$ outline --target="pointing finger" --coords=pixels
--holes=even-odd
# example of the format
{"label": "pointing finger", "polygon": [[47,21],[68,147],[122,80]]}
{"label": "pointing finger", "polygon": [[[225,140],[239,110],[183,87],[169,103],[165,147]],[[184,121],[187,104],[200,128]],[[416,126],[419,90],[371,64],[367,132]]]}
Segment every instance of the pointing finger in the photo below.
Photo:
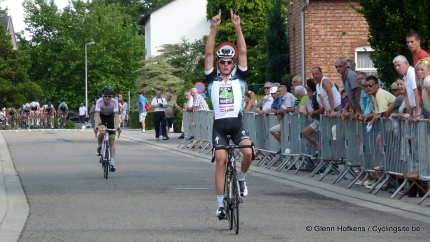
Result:
{"label": "pointing finger", "polygon": [[217,15],[221,16],[221,9],[219,9],[219,14]]}
{"label": "pointing finger", "polygon": [[233,16],[233,11],[231,7],[230,9],[230,14],[232,18]]}

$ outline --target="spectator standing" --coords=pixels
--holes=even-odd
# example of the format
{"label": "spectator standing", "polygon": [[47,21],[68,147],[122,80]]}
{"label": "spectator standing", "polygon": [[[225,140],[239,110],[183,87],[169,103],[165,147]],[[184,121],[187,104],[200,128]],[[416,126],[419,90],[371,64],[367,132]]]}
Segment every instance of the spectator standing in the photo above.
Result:
{"label": "spectator standing", "polygon": [[[193,106],[193,98],[190,91],[185,91],[184,94],[186,101],[184,104],[184,108],[187,112],[192,113],[192,108],[188,108]],[[194,138],[193,133],[193,119],[192,115],[190,115],[188,120],[190,125],[191,130],[190,131],[190,139],[192,139]],[[184,133],[179,137],[177,138],[181,139],[184,139]]]}
{"label": "spectator standing", "polygon": [[81,106],[79,108],[79,116],[80,126],[83,131],[85,129],[87,113],[87,109],[84,105],[84,103],[81,103]]}
{"label": "spectator standing", "polygon": [[[413,56],[413,60],[414,66],[415,68],[419,60],[424,59],[429,57],[429,54],[421,48],[420,43],[420,35],[416,32],[410,32],[406,37],[406,39],[407,45]],[[429,114],[427,109],[423,107],[422,88],[421,83],[420,83],[418,78],[416,78],[416,81],[418,95],[420,100],[420,104],[423,116],[427,119]],[[416,77],[418,76],[418,73],[416,69],[415,72]]]}
{"label": "spectator standing", "polygon": [[408,111],[410,121],[411,120],[415,120],[420,117],[421,113],[420,101],[416,84],[416,79],[415,72],[414,68],[410,66],[405,56],[400,55],[393,58],[393,63],[396,70],[399,74],[403,76],[403,79],[405,84],[408,102],[406,102],[406,107]]}
{"label": "spectator standing", "polygon": [[316,66],[311,69],[312,74],[314,81],[316,85],[317,95],[317,101],[320,108],[323,108],[322,112],[329,116],[334,116],[338,115],[340,110],[341,104],[341,97],[334,84],[330,79],[323,75],[322,71],[320,67]]}
{"label": "spectator standing", "polygon": [[252,109],[253,105],[254,105],[256,100],[256,96],[254,92],[249,90],[247,84],[245,84],[245,94],[248,94],[248,96],[250,99],[247,103],[245,99],[245,103],[243,111],[246,112]]}
{"label": "spectator standing", "polygon": [[173,97],[171,93],[168,93],[166,97],[166,100],[167,106],[164,110],[166,118],[166,137],[168,137],[168,135],[169,129],[173,127],[174,114],[173,109],[174,108],[176,108],[182,115],[182,110],[172,98]]}
{"label": "spectator standing", "polygon": [[95,126],[95,103],[96,105],[95,101],[92,101],[90,111],[90,119],[91,127],[94,128]]}
{"label": "spectator standing", "polygon": [[166,107],[167,109],[167,104],[166,99],[162,97],[162,93],[161,90],[157,90],[156,93],[156,97],[154,97],[151,103],[152,108],[154,108],[154,119],[153,117],[154,128],[156,132],[156,141],[159,141],[160,131],[160,123],[162,128],[161,131],[162,131],[161,135],[163,136],[163,140],[167,140],[169,139],[166,134],[166,128],[165,130],[166,122],[165,113],[164,111]]}
{"label": "spectator standing", "polygon": [[423,115],[425,119],[428,119],[428,113],[424,112],[424,110],[430,110],[430,62],[430,58],[424,58],[426,59],[421,59],[417,61],[416,68],[416,72],[418,73],[418,77],[420,85],[422,89],[422,93],[423,111]]}
{"label": "spectator standing", "polygon": [[125,121],[127,126],[129,126],[129,116],[128,118],[129,111],[128,104],[126,99],[123,99],[123,109],[122,118],[123,122]]}
{"label": "spectator standing", "polygon": [[139,121],[141,124],[141,128],[142,126],[141,132],[142,134],[146,132],[145,129],[145,120],[147,112],[146,107],[147,100],[146,97],[143,96],[143,92],[141,91],[140,91],[138,93],[138,107],[139,117]]}
{"label": "spectator standing", "polygon": [[348,59],[346,60],[347,64],[347,68],[348,68],[353,71],[356,71],[356,64],[354,60],[352,59]]}

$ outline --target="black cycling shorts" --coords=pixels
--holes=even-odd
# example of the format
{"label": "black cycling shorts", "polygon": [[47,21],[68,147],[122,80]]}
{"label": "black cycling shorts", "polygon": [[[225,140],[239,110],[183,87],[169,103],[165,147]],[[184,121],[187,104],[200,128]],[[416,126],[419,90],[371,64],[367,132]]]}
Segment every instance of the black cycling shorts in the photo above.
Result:
{"label": "black cycling shorts", "polygon": [[[101,122],[100,121],[99,126],[105,127],[109,129],[115,129],[115,121],[114,116],[113,114],[109,115],[104,115],[100,113],[99,115]],[[108,131],[109,135],[110,133],[110,138],[113,134],[113,137],[115,137],[116,131]],[[107,127],[105,126],[107,123]]]}
{"label": "black cycling shorts", "polygon": [[212,142],[213,146],[220,145],[229,145],[229,141],[232,140],[236,146],[244,139],[250,139],[246,131],[243,127],[242,122],[242,118],[225,118],[221,119],[214,120],[213,127]]}

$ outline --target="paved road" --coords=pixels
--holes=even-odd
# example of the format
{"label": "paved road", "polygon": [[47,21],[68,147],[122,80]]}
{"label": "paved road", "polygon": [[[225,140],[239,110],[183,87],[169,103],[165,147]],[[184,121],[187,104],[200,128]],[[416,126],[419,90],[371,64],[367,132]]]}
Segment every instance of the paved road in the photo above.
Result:
{"label": "paved road", "polygon": [[[36,132],[3,132],[30,206],[30,212],[19,241],[212,241],[216,240],[251,241],[428,241],[430,237],[429,225],[430,221],[410,219],[392,214],[394,209],[376,204],[366,203],[365,207],[327,197],[289,184],[285,179],[251,171],[247,177],[250,194],[240,208],[241,216],[240,232],[237,236],[227,228],[227,221],[217,221],[215,215],[216,203],[213,182],[214,165],[208,159],[164,148],[147,138],[150,134],[143,135],[141,139],[123,132],[123,137],[116,141],[117,153],[116,162],[117,172],[111,173],[108,181],[103,178],[101,166],[95,155],[96,142],[93,133],[86,131],[42,131]],[[349,231],[357,229],[365,231]]]}

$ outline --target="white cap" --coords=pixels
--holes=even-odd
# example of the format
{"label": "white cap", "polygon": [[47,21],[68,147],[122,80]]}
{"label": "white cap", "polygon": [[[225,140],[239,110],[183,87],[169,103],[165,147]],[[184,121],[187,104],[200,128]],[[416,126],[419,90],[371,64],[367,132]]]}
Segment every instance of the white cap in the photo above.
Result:
{"label": "white cap", "polygon": [[273,94],[271,93],[276,93],[278,88],[279,87],[274,86],[270,88],[270,93]]}

